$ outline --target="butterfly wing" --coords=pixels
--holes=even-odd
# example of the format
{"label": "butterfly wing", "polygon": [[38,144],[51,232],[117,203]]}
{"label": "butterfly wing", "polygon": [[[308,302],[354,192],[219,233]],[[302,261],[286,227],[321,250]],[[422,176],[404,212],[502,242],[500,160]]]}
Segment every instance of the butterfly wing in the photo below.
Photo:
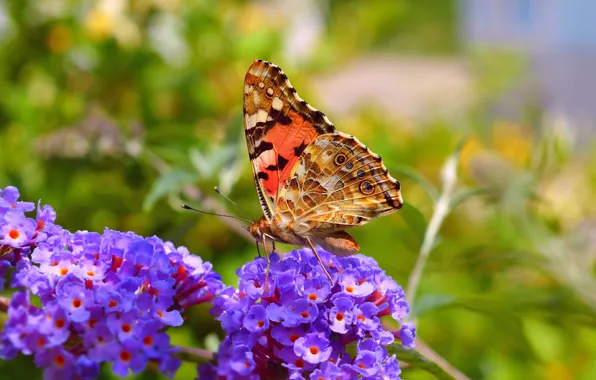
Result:
{"label": "butterfly wing", "polygon": [[269,221],[273,218],[281,187],[307,146],[318,136],[335,132],[335,128],[322,112],[315,109],[299,97],[283,71],[273,63],[257,60],[250,67],[245,77],[244,86],[244,122],[249,155],[259,198],[265,216]]}
{"label": "butterfly wing", "polygon": [[390,176],[382,162],[381,157],[371,151],[354,137],[339,132],[319,136],[305,149],[286,181],[284,191],[278,201],[277,207],[283,220],[293,220],[291,228],[297,235],[308,237],[323,237],[338,233],[350,227],[362,225],[375,218],[397,211],[403,204],[400,183]]}

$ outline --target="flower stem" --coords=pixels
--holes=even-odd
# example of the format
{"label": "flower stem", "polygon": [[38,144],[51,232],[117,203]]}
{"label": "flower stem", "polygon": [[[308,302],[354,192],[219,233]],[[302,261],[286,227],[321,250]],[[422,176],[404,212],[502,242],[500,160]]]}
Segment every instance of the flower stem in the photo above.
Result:
{"label": "flower stem", "polygon": [[173,355],[183,361],[195,363],[199,364],[208,361],[214,360],[216,354],[215,354],[208,350],[190,347],[178,346],[178,351]]}
{"label": "flower stem", "polygon": [[11,301],[9,298],[3,297],[0,296],[0,312],[5,313],[7,313]]}
{"label": "flower stem", "polygon": [[412,307],[421,276],[431,251],[433,247],[440,228],[446,216],[448,215],[452,198],[457,180],[457,167],[459,156],[458,151],[455,154],[449,157],[443,166],[442,171],[442,180],[443,184],[442,191],[435,205],[434,211],[425,233],[423,241],[419,253],[417,261],[409,277],[406,295],[408,303]]}

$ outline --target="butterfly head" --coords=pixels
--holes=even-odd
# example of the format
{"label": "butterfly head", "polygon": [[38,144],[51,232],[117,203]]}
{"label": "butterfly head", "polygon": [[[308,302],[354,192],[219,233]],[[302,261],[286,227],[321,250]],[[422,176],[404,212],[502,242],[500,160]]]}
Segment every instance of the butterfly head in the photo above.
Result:
{"label": "butterfly head", "polygon": [[259,241],[261,240],[264,234],[271,235],[270,226],[270,222],[264,217],[263,217],[247,227],[248,230],[253,237]]}

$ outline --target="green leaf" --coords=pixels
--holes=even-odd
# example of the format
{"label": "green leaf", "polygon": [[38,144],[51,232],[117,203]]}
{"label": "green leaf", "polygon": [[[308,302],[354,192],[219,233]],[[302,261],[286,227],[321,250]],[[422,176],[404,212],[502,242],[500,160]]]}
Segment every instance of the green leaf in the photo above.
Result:
{"label": "green leaf", "polygon": [[392,173],[398,173],[403,176],[410,179],[423,188],[429,196],[432,199],[433,203],[437,201],[440,194],[438,189],[427,179],[421,174],[413,168],[406,166],[398,166],[392,169]]}
{"label": "green leaf", "polygon": [[410,368],[421,369],[433,375],[438,379],[451,380],[455,378],[445,371],[435,363],[421,354],[421,353],[414,349],[405,347],[405,346],[398,344],[393,344],[386,347],[390,355],[394,353],[399,361],[407,362],[410,366]]}
{"label": "green leaf", "polygon": [[401,215],[405,222],[407,226],[413,230],[413,232],[417,238],[418,245],[422,243],[424,236],[428,223],[425,217],[419,209],[409,203],[405,203],[400,211]]}
{"label": "green leaf", "polygon": [[487,193],[485,189],[472,188],[470,189],[462,189],[456,192],[453,196],[449,205],[451,210],[455,209],[459,205],[469,199],[475,196],[482,195]]}
{"label": "green leaf", "polygon": [[436,294],[430,295],[421,296],[415,303],[409,318],[413,319],[419,316],[428,311],[447,306],[453,305],[457,303],[456,299],[453,296],[445,294]]}
{"label": "green leaf", "polygon": [[219,346],[221,342],[217,334],[213,333],[209,333],[205,338],[204,342],[205,346],[206,349],[213,352],[217,352]]}
{"label": "green leaf", "polygon": [[178,190],[184,185],[196,181],[197,176],[193,173],[178,169],[175,169],[163,175],[154,182],[148,194],[143,203],[143,210],[146,212],[150,211],[158,200],[174,191]]}

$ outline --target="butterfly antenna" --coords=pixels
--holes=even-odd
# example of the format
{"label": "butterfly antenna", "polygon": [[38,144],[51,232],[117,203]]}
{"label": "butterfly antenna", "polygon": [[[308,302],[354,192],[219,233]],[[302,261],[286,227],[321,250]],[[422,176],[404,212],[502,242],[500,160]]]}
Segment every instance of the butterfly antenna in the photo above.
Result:
{"label": "butterfly antenna", "polygon": [[227,196],[216,186],[214,189],[215,191],[225,199],[231,203],[244,213],[248,218],[252,218],[252,216],[243,208]]}
{"label": "butterfly antenna", "polygon": [[251,225],[254,221],[247,219],[231,215],[227,215],[223,214],[208,212],[201,210],[199,210],[185,204],[183,204],[180,206],[184,209],[190,210],[204,214],[217,216],[230,218],[244,221],[250,223]]}

